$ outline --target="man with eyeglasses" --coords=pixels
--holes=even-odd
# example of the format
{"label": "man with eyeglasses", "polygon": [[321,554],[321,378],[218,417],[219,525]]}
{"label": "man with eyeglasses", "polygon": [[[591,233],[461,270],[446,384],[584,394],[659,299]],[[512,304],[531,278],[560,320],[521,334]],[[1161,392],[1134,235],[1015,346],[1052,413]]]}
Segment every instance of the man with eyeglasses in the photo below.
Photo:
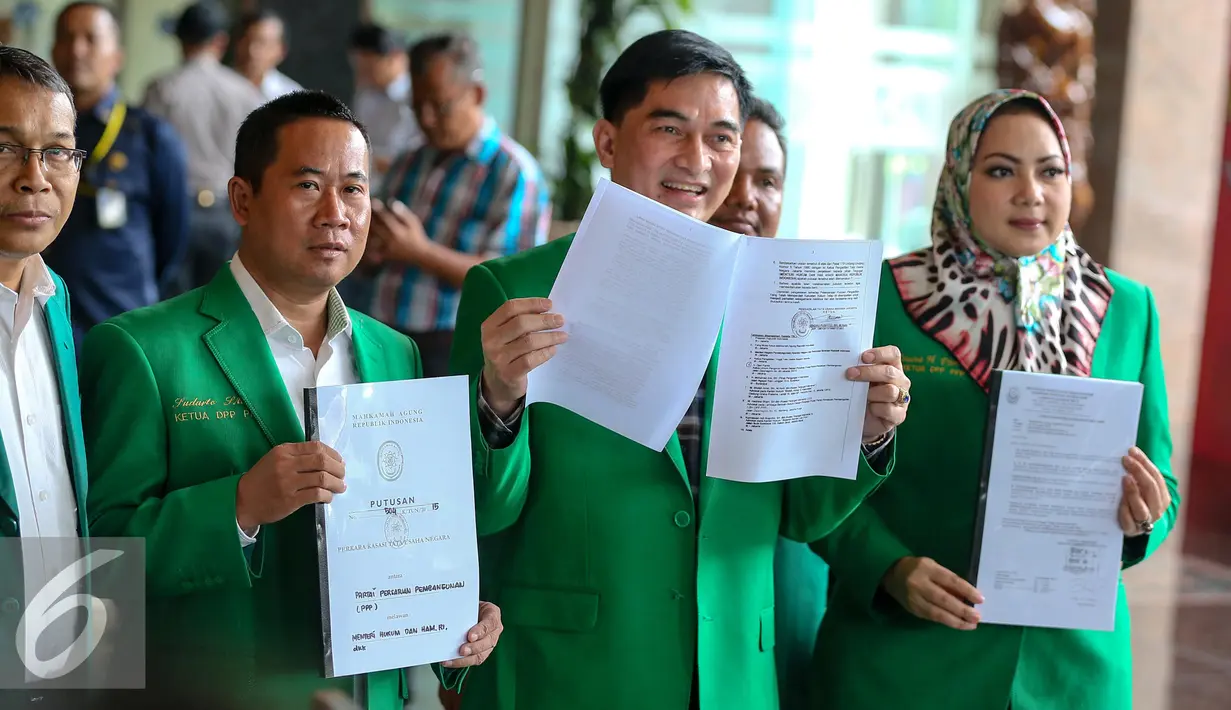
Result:
{"label": "man with eyeglasses", "polygon": [[[69,85],[45,61],[24,50],[0,44],[0,538],[76,538],[86,530],[86,473],[76,366],[68,295],[64,282],[45,265],[41,253],[55,240],[72,210],[84,152],[76,149],[74,134],[76,114]],[[20,688],[0,693],[0,708],[19,708],[36,701],[39,708],[61,707],[24,672],[25,665],[16,655],[17,627],[29,600],[49,577],[62,569],[60,546],[37,544],[35,555],[0,545],[0,688]],[[73,633],[43,634],[38,640],[39,659],[51,659],[71,644]]]}
{"label": "man with eyeglasses", "polygon": [[537,162],[525,149],[501,131],[484,109],[485,92],[478,46],[464,34],[444,34],[424,39],[410,49],[411,104],[427,143],[396,161],[384,184],[384,200],[373,200],[372,236],[365,256],[368,266],[380,266],[368,314],[410,336],[420,347],[426,377],[448,375],[448,360],[463,280],[470,266],[545,243],[550,217],[548,187]]}

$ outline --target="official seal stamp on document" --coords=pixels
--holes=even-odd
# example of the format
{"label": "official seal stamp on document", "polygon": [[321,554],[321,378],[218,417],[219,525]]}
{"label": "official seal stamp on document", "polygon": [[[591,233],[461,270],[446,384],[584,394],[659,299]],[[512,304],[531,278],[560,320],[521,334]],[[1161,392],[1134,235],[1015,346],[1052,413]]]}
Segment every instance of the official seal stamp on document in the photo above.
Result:
{"label": "official seal stamp on document", "polygon": [[379,448],[377,457],[378,469],[382,478],[388,481],[393,481],[400,477],[404,464],[404,458],[400,445],[393,441],[386,441]]}
{"label": "official seal stamp on document", "polygon": [[1013,387],[1008,390],[1006,397],[1009,404],[1017,404],[1020,399],[1020,391],[1015,387]]}
{"label": "official seal stamp on document", "polygon": [[812,318],[808,312],[800,310],[792,318],[791,322],[792,332],[798,337],[805,337],[811,332],[812,326]]}
{"label": "official seal stamp on document", "polygon": [[408,539],[408,525],[405,517],[398,512],[396,508],[386,508],[385,534],[387,543],[392,547],[399,548],[405,545]]}

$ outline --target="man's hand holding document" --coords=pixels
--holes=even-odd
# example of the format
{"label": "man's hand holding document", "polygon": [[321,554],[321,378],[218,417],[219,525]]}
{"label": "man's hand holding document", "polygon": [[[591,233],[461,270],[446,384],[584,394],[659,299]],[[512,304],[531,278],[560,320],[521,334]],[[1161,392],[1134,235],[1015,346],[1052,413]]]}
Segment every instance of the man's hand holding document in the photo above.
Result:
{"label": "man's hand holding document", "polygon": [[[603,179],[598,186],[550,294],[551,313],[513,314],[509,318],[536,318],[555,352],[536,368],[528,369],[526,404],[553,403],[657,451],[663,450],[697,393],[719,342],[716,381],[708,396],[713,403],[707,476],[752,482],[819,476],[854,479],[865,434],[870,380],[891,388],[904,405],[908,384],[895,348],[880,349],[870,360],[862,357],[872,344],[882,245],[875,241],[777,240],[737,235],[699,221]],[[847,374],[852,366],[869,375],[854,382]]]}

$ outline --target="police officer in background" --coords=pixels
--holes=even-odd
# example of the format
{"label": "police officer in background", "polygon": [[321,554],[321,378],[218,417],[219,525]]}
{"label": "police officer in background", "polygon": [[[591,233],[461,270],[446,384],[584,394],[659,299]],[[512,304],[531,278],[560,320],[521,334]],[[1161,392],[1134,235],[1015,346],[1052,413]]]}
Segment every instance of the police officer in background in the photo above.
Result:
{"label": "police officer in background", "polygon": [[243,120],[265,100],[254,84],[220,62],[228,46],[228,15],[216,2],[197,2],[187,7],[176,21],[175,34],[180,43],[183,57],[181,66],[150,83],[144,104],[146,109],[170,122],[184,142],[188,157],[188,192],[191,205],[189,228],[189,251],[180,287],[186,290],[208,283],[237,249],[239,232],[229,207],[226,187],[233,172],[236,135]]}
{"label": "police officer in background", "polygon": [[77,348],[90,327],[120,313],[157,302],[173,288],[186,249],[188,230],[188,196],[185,147],[168,123],[125,101],[114,82],[123,62],[118,22],[110,9],[99,2],[72,2],[58,16],[52,56],[57,70],[69,82],[77,108],[76,136],[78,148],[87,151],[77,195],[76,206],[58,238],[44,254],[45,261],[62,276],[73,294],[72,317]]}

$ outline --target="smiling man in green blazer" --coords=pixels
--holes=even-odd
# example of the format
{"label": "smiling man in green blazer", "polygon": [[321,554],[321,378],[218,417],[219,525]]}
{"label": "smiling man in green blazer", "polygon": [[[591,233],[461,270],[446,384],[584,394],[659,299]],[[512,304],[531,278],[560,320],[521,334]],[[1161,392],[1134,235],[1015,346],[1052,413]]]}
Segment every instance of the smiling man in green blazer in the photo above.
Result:
{"label": "smiling man in green blazer", "polygon": [[[528,372],[552,356],[565,337],[549,330],[563,324],[546,299],[572,240],[567,237],[536,249],[473,267],[464,285],[453,354],[453,371],[471,376],[474,390],[475,481],[484,595],[501,605],[507,626],[501,650],[469,679],[461,700],[464,710],[687,710],[776,710],[773,557],[779,532],[801,542],[817,539],[836,527],[891,472],[893,428],[904,419],[906,381],[894,347],[867,353],[849,376],[872,384],[864,430],[865,454],[856,480],[811,478],[782,483],[744,484],[705,477],[714,365],[664,453],[650,450],[560,408],[542,404],[523,406]],[[593,130],[597,153],[615,182],[702,221],[708,220],[729,191],[740,160],[741,129],[750,103],[750,85],[729,52],[690,32],[664,31],[637,40],[614,64],[600,86],[604,117]]]}
{"label": "smiling man in green blazer", "polygon": [[[87,476],[81,425],[76,361],[69,315],[69,296],[63,281],[46,266],[40,254],[55,240],[73,208],[83,154],[74,148],[75,111],[69,86],[45,61],[25,50],[0,45],[0,538],[71,540],[85,535]],[[27,676],[17,651],[17,626],[27,609],[25,601],[53,575],[71,563],[72,547],[53,543],[36,557],[6,544],[0,550],[0,685],[0,707],[18,709],[29,706],[51,710],[82,703],[82,696],[71,691],[47,691]],[[39,635],[39,660],[51,660],[71,643],[76,634],[59,632]],[[64,558],[46,564],[45,556],[53,551]],[[27,619],[27,633],[39,625]]]}
{"label": "smiling man in green blazer", "polygon": [[[94,535],[143,536],[147,544],[151,682],[207,691],[262,710],[308,707],[312,693],[330,687],[349,689],[356,678],[322,678],[321,608],[313,508],[345,490],[345,469],[337,453],[320,443],[303,441],[303,388],[415,378],[422,374],[417,348],[408,338],[344,306],[335,287],[356,265],[365,246],[371,211],[368,192],[369,144],[367,133],[342,102],[320,92],[299,92],[276,99],[251,114],[238,132],[235,174],[228,189],[232,210],[243,230],[238,254],[208,285],[158,305],[124,314],[91,330],[83,347],[84,418],[91,461],[90,524]],[[408,680],[404,669],[367,675],[357,687],[370,710],[401,710]],[[498,609],[486,604],[460,659],[445,665],[468,666],[486,659],[501,630]],[[461,670],[441,673],[447,685],[457,684]]]}

